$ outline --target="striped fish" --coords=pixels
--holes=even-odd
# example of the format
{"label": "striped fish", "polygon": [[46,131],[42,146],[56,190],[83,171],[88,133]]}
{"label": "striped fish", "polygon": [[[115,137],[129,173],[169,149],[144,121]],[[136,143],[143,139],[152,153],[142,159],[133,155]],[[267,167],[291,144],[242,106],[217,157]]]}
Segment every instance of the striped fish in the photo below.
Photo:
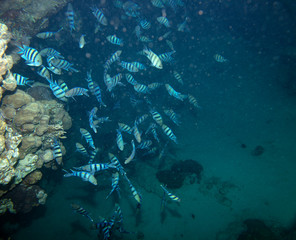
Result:
{"label": "striped fish", "polygon": [[56,33],[60,32],[63,28],[60,28],[58,31],[54,32],[43,32],[36,34],[36,37],[43,39],[45,39],[53,37]]}
{"label": "striped fish", "polygon": [[175,124],[179,126],[180,124],[179,118],[177,114],[171,109],[168,110],[166,109],[165,108],[164,112]]}
{"label": "striped fish", "polygon": [[71,3],[68,3],[67,11],[66,11],[65,15],[67,16],[67,20],[69,24],[70,31],[72,32],[72,30],[75,30],[74,19],[74,13],[73,8]]}
{"label": "striped fish", "polygon": [[153,136],[157,142],[161,142],[160,141],[157,134],[156,129],[156,125],[155,123],[151,123],[147,130],[146,130],[145,134],[147,134],[151,132],[153,135]]}
{"label": "striped fish", "polygon": [[58,83],[61,88],[62,90],[63,88],[63,91],[66,91],[64,92],[68,91],[68,87],[66,83],[62,80],[58,80]]}
{"label": "striped fish", "polygon": [[190,104],[191,104],[196,108],[200,108],[200,107],[197,100],[193,95],[189,94],[188,95],[188,99]]}
{"label": "striped fish", "polygon": [[120,151],[123,151],[124,149],[124,144],[122,135],[120,130],[119,129],[115,130],[117,131],[117,135],[116,139],[117,145]]}
{"label": "striped fish", "polygon": [[52,72],[57,75],[61,75],[62,74],[62,70],[53,66],[48,67],[46,68]]}
{"label": "striped fish", "polygon": [[89,145],[91,147],[94,149],[95,149],[94,142],[91,135],[86,129],[82,128],[80,128],[80,132],[82,135],[82,137],[84,137],[86,141]]}
{"label": "striped fish", "polygon": [[115,155],[111,153],[108,153],[109,160],[110,160],[113,165],[117,168],[119,172],[122,176],[126,176],[126,173],[124,169]]}
{"label": "striped fish", "polygon": [[162,0],[151,0],[151,2],[153,5],[154,6],[160,8],[164,8],[164,5]]}
{"label": "striped fish", "polygon": [[172,52],[167,52],[159,55],[160,60],[164,62],[173,62],[174,60],[172,56],[173,53],[174,55],[175,51],[170,51]]}
{"label": "striped fish", "polygon": [[154,90],[158,88],[163,85],[163,83],[155,82],[153,83],[147,85],[147,86],[150,90]]}
{"label": "striped fish", "polygon": [[131,127],[123,123],[118,123],[119,129],[121,131],[128,132],[126,133],[132,134],[132,130]]}
{"label": "striped fish", "polygon": [[150,91],[149,89],[146,85],[142,84],[138,84],[140,83],[134,85],[134,90],[139,93],[150,93]]}
{"label": "striped fish", "polygon": [[154,110],[150,110],[150,114],[151,114],[153,119],[154,119],[157,124],[161,126],[163,124],[163,120],[161,116],[158,112]]}
{"label": "striped fish", "polygon": [[148,114],[144,114],[139,117],[138,116],[135,122],[137,126],[138,125],[142,123],[148,118]]}
{"label": "striped fish", "polygon": [[84,155],[88,156],[88,152],[87,151],[83,145],[79,143],[76,143],[76,151]]}
{"label": "striped fish", "polygon": [[152,51],[152,50],[145,48],[143,51],[147,58],[151,61],[151,65],[159,69],[162,69],[163,67],[162,63],[159,57],[153,52]]}
{"label": "striped fish", "polygon": [[29,80],[27,77],[23,77],[22,75],[15,73],[13,73],[13,77],[14,77],[17,83],[17,85],[22,86],[28,85],[29,86],[33,86],[31,85],[35,82],[33,80]]}
{"label": "striped fish", "polygon": [[42,59],[40,54],[36,49],[29,47],[25,45],[21,46],[23,47],[18,46],[18,48],[21,50],[17,53],[20,54],[23,59],[27,61],[25,63],[30,66],[34,66],[37,67],[42,65]]}
{"label": "striped fish", "polygon": [[83,88],[79,87],[75,87],[77,88],[73,88],[69,90],[65,93],[65,97],[72,97],[85,95],[85,96],[89,97],[89,96],[87,92],[88,92],[88,89]]}
{"label": "striped fish", "polygon": [[161,24],[168,28],[170,27],[170,24],[167,18],[162,16],[161,17],[157,17],[157,21]]}
{"label": "striped fish", "polygon": [[38,76],[39,75],[44,78],[48,81],[50,81],[51,78],[50,73],[46,67],[42,65],[38,68],[37,74],[38,72]]}
{"label": "striped fish", "polygon": [[97,107],[94,107],[89,114],[89,122],[90,126],[96,134],[97,132],[97,127],[98,127],[96,123],[95,125],[94,118],[97,118],[96,113],[98,109]]}
{"label": "striped fish", "polygon": [[134,86],[139,83],[137,83],[137,82],[130,73],[126,73],[125,76],[126,79],[128,83],[129,83]]}
{"label": "striped fish", "polygon": [[215,53],[214,58],[217,62],[222,63],[229,61],[221,55],[220,54],[216,54]]}
{"label": "striped fish", "polygon": [[142,199],[140,195],[136,190],[135,188],[125,174],[125,177],[128,183],[133,196],[134,196],[135,199],[138,203],[138,208],[141,204],[141,201]]}
{"label": "striped fish", "polygon": [[138,129],[137,124],[135,123],[133,128],[133,132],[134,136],[138,143],[141,143],[141,134]]}
{"label": "striped fish", "polygon": [[95,148],[94,150],[90,150],[90,155],[89,159],[88,164],[92,164],[99,150],[99,148]]}
{"label": "striped fish", "polygon": [[147,43],[150,42],[152,42],[152,39],[148,38],[150,37],[145,36],[141,36],[137,39],[139,39],[139,41]]}
{"label": "striped fish", "polygon": [[170,95],[182,101],[188,97],[186,95],[182,95],[182,94],[174,90],[169,84],[165,84],[165,86],[169,94]]}
{"label": "striped fish", "polygon": [[117,35],[110,35],[105,38],[111,43],[115,45],[123,46],[123,40],[117,37],[115,36]]}
{"label": "striped fish", "polygon": [[69,177],[74,176],[82,178],[83,181],[87,181],[95,185],[97,185],[97,181],[93,174],[89,173],[90,172],[80,171],[75,171],[71,169],[69,170],[72,172],[67,172],[67,171],[63,169],[66,173],[65,175],[64,173],[64,177]]}
{"label": "striped fish", "polygon": [[141,19],[139,22],[140,26],[144,29],[147,30],[151,27],[151,23],[145,19]]}
{"label": "striped fish", "polygon": [[169,197],[171,199],[174,201],[180,202],[182,200],[180,198],[171,193],[162,185],[160,185],[160,186]]}
{"label": "striped fish", "polygon": [[184,85],[184,83],[181,76],[178,72],[174,70],[173,73],[174,76],[180,84]]}
{"label": "striped fish", "polygon": [[67,71],[75,72],[79,72],[78,70],[72,67],[74,65],[65,60],[56,58],[52,58],[54,59],[50,59],[52,60],[50,61],[52,65],[56,68],[63,69]]}
{"label": "striped fish", "polygon": [[139,62],[133,62],[131,63],[139,69],[142,70],[146,70],[146,69],[145,65]]}
{"label": "striped fish", "polygon": [[173,141],[177,144],[178,142],[177,143],[177,139],[176,137],[172,131],[167,125],[164,124],[161,126],[164,133]]}
{"label": "striped fish", "polygon": [[86,80],[88,84],[88,87],[91,93],[95,92],[94,91],[94,83],[92,79],[92,75],[91,77],[92,70],[91,70],[87,72],[87,75]]}
{"label": "striped fish", "polygon": [[133,147],[132,152],[129,157],[125,160],[124,164],[127,164],[133,160],[135,156],[136,150],[134,142],[134,140],[131,140],[132,147],[132,149]]}
{"label": "striped fish", "polygon": [[88,212],[83,208],[77,204],[73,204],[72,202],[71,206],[73,210],[77,213],[78,213],[83,216],[87,217],[92,223],[93,221],[93,220],[90,216]]}
{"label": "striped fish", "polygon": [[52,91],[54,95],[54,96],[61,100],[64,100],[65,94],[65,92],[59,85],[56,81],[50,81],[50,88]]}
{"label": "striped fish", "polygon": [[111,187],[112,185],[112,190],[110,192],[107,196],[106,199],[108,199],[111,194],[116,190],[119,196],[120,196],[119,189],[120,191],[119,184],[119,173],[117,172],[113,173],[112,174],[112,182]]}
{"label": "striped fish", "polygon": [[139,70],[134,64],[127,62],[121,61],[120,64],[122,67],[126,69],[130,72],[138,72]]}
{"label": "striped fish", "polygon": [[106,18],[101,10],[94,6],[92,7],[91,8],[93,14],[96,18],[99,23],[105,26],[107,26],[108,25],[107,18]]}
{"label": "striped fish", "polygon": [[140,143],[137,147],[137,149],[149,149],[152,144],[152,141],[150,140],[145,140],[147,141],[142,141],[141,144]]}
{"label": "striped fish", "polygon": [[59,52],[52,48],[46,48],[40,51],[40,55],[44,57],[46,56],[48,57],[52,57],[57,58],[64,59],[64,58]]}
{"label": "striped fish", "polygon": [[89,172],[93,174],[100,171],[106,170],[110,168],[116,168],[114,164],[110,163],[98,163],[94,164],[89,164],[79,167],[75,167],[74,169],[76,170]]}
{"label": "striped fish", "polygon": [[53,151],[53,155],[55,159],[59,166],[60,165],[62,164],[62,153],[61,148],[59,142],[55,139],[54,138]]}

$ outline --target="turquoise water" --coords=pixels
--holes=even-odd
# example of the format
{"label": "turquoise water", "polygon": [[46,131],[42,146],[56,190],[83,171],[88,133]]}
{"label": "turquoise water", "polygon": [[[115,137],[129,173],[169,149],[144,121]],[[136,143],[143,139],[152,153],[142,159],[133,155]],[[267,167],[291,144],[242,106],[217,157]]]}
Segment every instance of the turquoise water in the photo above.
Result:
{"label": "turquoise water", "polygon": [[[77,178],[63,178],[63,172],[60,168],[56,171],[41,169],[45,175],[39,185],[49,193],[46,204],[25,215],[5,215],[1,221],[3,235],[18,239],[97,239],[98,230],[91,230],[91,224],[88,219],[72,211],[70,204],[74,202],[82,206],[97,221],[102,217],[109,218],[113,214],[115,202],[119,203],[123,214],[123,225],[129,234],[112,231],[112,239],[236,239],[244,229],[243,220],[250,218],[256,218],[264,221],[275,230],[292,227],[295,214],[295,148],[296,89],[295,78],[295,56],[291,50],[295,41],[295,19],[291,13],[292,9],[280,2],[226,1],[184,1],[186,6],[175,11],[166,6],[166,13],[172,24],[171,33],[168,38],[173,42],[176,51],[173,64],[166,63],[161,71],[151,67],[135,75],[136,80],[147,84],[154,81],[171,84],[182,93],[197,97],[200,108],[195,109],[186,101],[182,102],[168,95],[164,88],[155,90],[149,96],[152,106],[160,112],[177,137],[179,144],[170,141],[161,160],[158,156],[168,140],[159,128],[160,144],[154,143],[158,149],[158,153],[146,158],[137,151],[136,160],[125,166],[129,178],[143,198],[140,211],[124,178],[120,179],[121,197],[113,194],[109,199],[105,199],[111,189],[111,175],[107,173],[97,174],[98,186],[94,186]],[[33,38],[30,46],[40,49],[47,47],[53,47],[63,54],[81,72],[69,74],[65,71],[61,78],[72,88],[78,86],[87,88],[86,71],[92,69],[92,77],[101,87],[103,100],[108,107],[99,109],[98,116],[109,116],[112,121],[103,124],[96,135],[90,130],[87,112],[99,104],[94,97],[79,97],[65,105],[74,122],[67,134],[67,139],[62,141],[68,152],[63,158],[65,169],[86,164],[88,160],[75,152],[75,142],[82,142],[79,127],[90,131],[97,147],[101,149],[95,161],[108,162],[108,152],[114,153],[121,162],[131,153],[130,136],[123,135],[126,149],[121,153],[116,146],[116,128],[119,121],[132,125],[136,117],[149,112],[149,106],[144,103],[133,109],[129,100],[129,94],[138,95],[123,78],[122,82],[127,86],[116,86],[113,99],[106,90],[103,80],[103,64],[116,50],[123,49],[121,60],[126,61],[141,60],[149,67],[149,60],[135,54],[144,48],[132,32],[137,23],[133,18],[127,18],[122,10],[114,7],[111,2],[100,5],[111,24],[94,34],[96,21],[89,9],[90,3],[73,1],[75,18],[80,24],[72,35],[66,30],[61,33],[60,40],[42,40]],[[201,183],[191,183],[189,175],[181,188],[169,190],[182,199],[179,204],[168,199],[165,209],[161,210],[162,191],[155,173],[159,170],[169,168],[175,161],[193,159],[204,167]],[[163,13],[149,3],[136,1],[141,7],[140,13],[152,24],[151,30],[141,30],[154,40],[147,45],[155,52],[160,53],[170,50],[164,41],[157,41],[158,37],[168,31],[155,20]],[[181,116],[181,126],[174,126],[161,110],[171,107]],[[55,30],[65,23],[65,8],[50,20],[49,30]],[[125,41],[123,48],[106,42],[106,36],[115,33]],[[191,32],[178,32],[175,27],[184,20],[185,16],[189,16],[188,25]],[[36,74],[22,62],[14,68],[37,79]],[[182,76],[185,85],[178,85],[171,72],[176,69]],[[83,49],[79,49],[78,40],[81,34],[86,34],[87,43]],[[218,53],[229,61],[222,63],[218,62],[212,57]],[[112,76],[119,72],[127,73],[118,66],[112,66]],[[264,150],[260,156],[253,153],[256,146],[262,146]],[[120,100],[120,109],[112,108]]]}

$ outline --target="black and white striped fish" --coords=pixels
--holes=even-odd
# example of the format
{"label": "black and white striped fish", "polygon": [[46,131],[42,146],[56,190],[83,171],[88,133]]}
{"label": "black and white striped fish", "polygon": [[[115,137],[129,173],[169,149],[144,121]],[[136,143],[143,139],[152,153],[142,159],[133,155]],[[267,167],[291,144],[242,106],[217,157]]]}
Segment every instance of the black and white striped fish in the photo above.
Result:
{"label": "black and white striped fish", "polygon": [[13,77],[16,79],[17,85],[22,86],[28,85],[29,86],[33,86],[31,85],[35,82],[33,80],[29,80],[28,78],[16,73],[13,73]]}
{"label": "black and white striped fish", "polygon": [[21,46],[23,47],[18,46],[18,48],[21,50],[17,53],[20,54],[23,59],[27,61],[25,63],[30,66],[34,66],[37,67],[41,65],[42,65],[42,59],[40,54],[36,49],[29,47],[25,45]]}

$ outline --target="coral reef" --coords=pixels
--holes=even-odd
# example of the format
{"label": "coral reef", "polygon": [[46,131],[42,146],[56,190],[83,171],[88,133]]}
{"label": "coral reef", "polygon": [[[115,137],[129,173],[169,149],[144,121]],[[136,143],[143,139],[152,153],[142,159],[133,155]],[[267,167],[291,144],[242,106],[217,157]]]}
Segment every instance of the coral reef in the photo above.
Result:
{"label": "coral reef", "polygon": [[[53,146],[52,146],[54,139],[65,138],[64,134],[72,125],[72,121],[68,113],[64,110],[63,105],[53,100],[47,100],[37,101],[27,93],[18,89],[12,94],[8,94],[3,98],[0,110],[3,117],[0,122],[0,200],[3,205],[0,210],[0,214],[8,210],[10,212],[27,212],[31,210],[33,206],[37,206],[45,203],[47,195],[38,185],[34,185],[42,178],[42,174],[38,169],[44,166],[53,169],[57,169],[56,162],[54,161]],[[65,149],[60,141],[62,152],[65,155]]]}
{"label": "coral reef", "polygon": [[0,19],[11,29],[13,29],[13,36],[17,41],[21,41],[28,36],[34,35],[42,29],[46,28],[48,25],[48,18],[52,15],[56,13],[67,4],[70,0],[29,0],[25,1],[13,0],[1,0]]}
{"label": "coral reef", "polygon": [[2,99],[2,95],[6,90],[11,91],[15,90],[16,86],[17,86],[16,81],[12,75],[10,71],[13,65],[13,61],[12,57],[5,54],[7,47],[8,42],[10,41],[11,35],[8,31],[8,29],[6,25],[0,23],[0,86],[0,100]]}
{"label": "coral reef", "polygon": [[[191,179],[189,181],[192,185],[195,181],[196,177],[196,182],[200,182],[201,178],[201,174],[203,170],[203,167],[197,162],[193,160],[186,160],[184,161],[179,161],[177,162],[172,165],[170,170],[161,170],[156,173],[156,176],[160,182],[165,184],[168,188],[173,188],[171,189],[183,187],[182,186],[184,181],[187,176]],[[191,175],[196,175],[194,179]]]}

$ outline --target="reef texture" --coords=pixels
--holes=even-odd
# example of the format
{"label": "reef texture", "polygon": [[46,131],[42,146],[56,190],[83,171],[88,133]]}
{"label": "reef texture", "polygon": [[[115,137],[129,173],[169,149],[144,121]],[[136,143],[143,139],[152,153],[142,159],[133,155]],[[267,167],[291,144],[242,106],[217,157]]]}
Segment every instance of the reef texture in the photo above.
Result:
{"label": "reef texture", "polygon": [[[2,119],[0,119],[0,201],[1,203],[0,214],[6,211],[15,212],[27,212],[34,206],[45,203],[46,194],[39,186],[35,185],[42,177],[42,173],[38,169],[44,166],[48,168],[57,169],[57,162],[54,160],[53,143],[55,139],[59,142],[63,154],[65,154],[65,149],[59,139],[65,138],[65,130],[68,130],[72,125],[72,121],[68,113],[64,110],[63,105],[54,100],[47,100],[37,101],[32,97],[23,91],[18,89],[12,94],[7,94],[2,100],[2,104],[0,110],[2,114]],[[25,203],[18,202],[25,198]]]}
{"label": "reef texture", "polygon": [[[3,94],[6,90],[11,91],[15,90],[16,86],[17,86],[16,81],[12,75],[10,71],[13,65],[13,60],[12,56],[6,55],[5,52],[6,51],[8,42],[10,41],[11,35],[8,31],[8,29],[6,25],[0,23],[0,102]],[[2,4],[1,2],[1,6],[2,8]]]}
{"label": "reef texture", "polygon": [[71,0],[25,0],[27,1],[19,0],[2,0],[1,3],[0,13],[0,17],[1,21],[5,23],[12,31],[12,34],[15,40],[23,41],[24,39],[34,35],[42,29],[46,28],[48,25],[49,17],[57,12],[67,4]]}

